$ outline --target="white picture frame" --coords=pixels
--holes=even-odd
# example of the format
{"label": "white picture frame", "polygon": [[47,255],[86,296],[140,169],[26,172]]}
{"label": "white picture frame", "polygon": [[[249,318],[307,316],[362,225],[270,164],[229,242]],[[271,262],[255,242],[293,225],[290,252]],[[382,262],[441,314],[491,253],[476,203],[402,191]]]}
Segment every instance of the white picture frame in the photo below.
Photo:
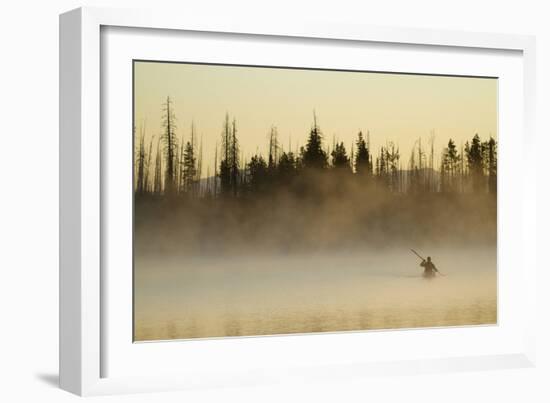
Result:
{"label": "white picture frame", "polygon": [[[536,265],[534,239],[536,232],[535,177],[515,173],[514,184],[522,187],[509,207],[520,208],[513,223],[505,225],[510,216],[499,213],[499,231],[513,232],[514,239],[521,241],[516,250],[508,252],[522,281],[517,283],[517,293],[524,299],[522,321],[510,321],[509,334],[514,333],[515,341],[493,350],[484,350],[483,343],[478,350],[457,350],[449,354],[405,356],[398,349],[392,358],[371,360],[333,349],[340,344],[364,343],[363,334],[332,334],[320,336],[294,336],[172,343],[160,343],[146,351],[127,350],[126,354],[141,354],[140,361],[151,367],[157,353],[165,360],[177,349],[196,363],[201,360],[200,369],[176,362],[169,365],[171,371],[155,374],[151,371],[136,374],[121,366],[114,372],[105,365],[123,346],[104,328],[111,323],[106,318],[114,315],[104,280],[108,278],[103,231],[107,217],[102,212],[106,178],[110,175],[103,147],[111,142],[100,134],[110,131],[102,109],[108,84],[102,81],[102,30],[108,27],[163,30],[169,32],[217,33],[221,35],[242,35],[258,39],[313,40],[332,41],[330,45],[336,48],[346,43],[371,43],[441,49],[465,49],[481,55],[493,51],[510,51],[520,58],[521,72],[518,101],[522,107],[520,123],[522,156],[528,162],[535,150],[534,116],[535,86],[535,40],[529,36],[373,27],[315,22],[305,22],[298,24],[263,21],[218,21],[198,20],[192,16],[145,10],[121,10],[97,8],[81,8],[61,15],[60,20],[60,384],[62,388],[80,395],[123,393],[231,385],[244,385],[274,382],[364,376],[383,373],[387,375],[533,366],[535,361],[535,320],[531,313],[535,312]],[[229,351],[239,351],[242,357],[252,356],[263,357],[265,364],[245,359],[238,365],[229,364],[218,370],[210,369],[211,349],[230,360]],[[415,331],[370,332],[370,340],[390,339],[414,343],[424,336]],[[494,327],[474,333],[468,329],[457,329],[453,336],[474,342],[476,337],[485,337],[487,344],[501,335]],[[314,344],[330,351],[324,356],[302,354],[294,359],[276,359],[281,356],[279,348],[304,351]],[[131,356],[118,354],[118,360],[132,362]],[[153,356],[151,363],[142,359]],[[338,354],[349,358],[340,361]]]}

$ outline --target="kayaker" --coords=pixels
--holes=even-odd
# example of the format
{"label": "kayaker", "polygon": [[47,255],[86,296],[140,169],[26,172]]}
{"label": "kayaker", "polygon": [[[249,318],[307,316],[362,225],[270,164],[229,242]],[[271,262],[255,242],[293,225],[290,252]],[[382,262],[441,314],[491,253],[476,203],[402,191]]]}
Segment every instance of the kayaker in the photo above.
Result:
{"label": "kayaker", "polygon": [[423,260],[420,264],[421,267],[424,267],[424,271],[423,276],[428,278],[435,277],[436,273],[440,272],[438,270],[432,261],[430,256],[428,256],[426,260]]}

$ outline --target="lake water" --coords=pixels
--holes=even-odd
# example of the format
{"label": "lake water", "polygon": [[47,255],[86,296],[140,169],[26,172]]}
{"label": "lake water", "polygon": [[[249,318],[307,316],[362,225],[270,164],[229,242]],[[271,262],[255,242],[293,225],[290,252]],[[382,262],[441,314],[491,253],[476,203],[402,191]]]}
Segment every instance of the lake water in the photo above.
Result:
{"label": "lake water", "polygon": [[497,285],[496,248],[464,248],[460,250],[440,249],[430,251],[434,263],[445,276],[432,279],[423,279],[419,260],[406,248],[359,253],[317,254],[282,256],[227,257],[189,258],[184,256],[160,259],[156,256],[136,256],[135,263],[135,341],[320,332],[493,324],[497,322]]}

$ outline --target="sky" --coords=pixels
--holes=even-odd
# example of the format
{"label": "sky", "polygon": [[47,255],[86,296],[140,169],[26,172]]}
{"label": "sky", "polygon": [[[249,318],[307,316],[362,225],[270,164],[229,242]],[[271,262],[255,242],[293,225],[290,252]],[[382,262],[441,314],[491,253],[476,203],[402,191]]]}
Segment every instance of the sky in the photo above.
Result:
{"label": "sky", "polygon": [[421,137],[423,146],[427,146],[433,133],[436,159],[451,137],[460,146],[477,133],[484,139],[497,136],[498,79],[480,78],[295,69],[263,67],[227,66],[135,61],[134,66],[134,125],[138,134],[143,130],[147,144],[151,138],[157,139],[162,131],[162,109],[167,97],[171,99],[176,118],[176,135],[189,141],[192,122],[203,143],[203,177],[214,173],[214,149],[220,142],[225,113],[236,120],[238,138],[242,152],[247,159],[255,153],[267,154],[269,133],[273,125],[277,128],[280,143],[283,149],[293,151],[305,144],[315,113],[327,146],[336,141],[343,141],[349,154],[359,131],[370,132],[371,148],[375,150],[391,142],[399,146],[402,163],[406,165],[415,142]]}

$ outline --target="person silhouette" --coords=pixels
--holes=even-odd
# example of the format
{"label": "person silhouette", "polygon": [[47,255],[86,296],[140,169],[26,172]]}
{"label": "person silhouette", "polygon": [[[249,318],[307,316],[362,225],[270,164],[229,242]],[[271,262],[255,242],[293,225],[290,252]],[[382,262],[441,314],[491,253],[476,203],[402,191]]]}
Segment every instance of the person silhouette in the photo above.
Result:
{"label": "person silhouette", "polygon": [[436,273],[440,272],[438,270],[432,261],[430,256],[428,256],[426,260],[423,260],[420,264],[420,266],[425,268],[424,269],[423,276],[426,278],[430,278],[435,277]]}

